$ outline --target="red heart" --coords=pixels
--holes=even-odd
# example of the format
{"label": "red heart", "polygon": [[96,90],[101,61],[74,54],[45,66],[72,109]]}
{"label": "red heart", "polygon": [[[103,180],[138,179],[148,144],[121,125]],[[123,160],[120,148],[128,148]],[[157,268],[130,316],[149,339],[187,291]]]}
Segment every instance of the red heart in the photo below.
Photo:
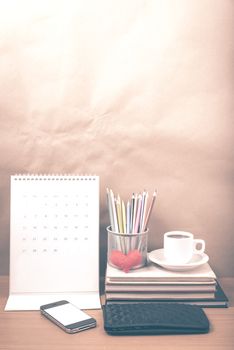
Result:
{"label": "red heart", "polygon": [[110,259],[111,263],[116,266],[123,270],[124,272],[128,272],[131,268],[140,264],[142,260],[142,256],[140,252],[136,249],[131,251],[126,255],[122,253],[122,252],[118,250],[114,250],[111,252]]}

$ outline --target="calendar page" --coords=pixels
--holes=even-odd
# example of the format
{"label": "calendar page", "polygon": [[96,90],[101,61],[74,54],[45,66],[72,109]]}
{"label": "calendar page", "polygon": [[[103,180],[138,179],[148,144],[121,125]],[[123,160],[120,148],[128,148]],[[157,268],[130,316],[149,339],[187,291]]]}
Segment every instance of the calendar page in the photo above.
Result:
{"label": "calendar page", "polygon": [[81,308],[93,308],[100,307],[99,292],[99,178],[95,176],[44,176],[29,175],[27,176],[18,175],[11,177],[11,221],[10,244],[10,294],[5,310],[20,309],[38,309],[44,303],[67,298]]}

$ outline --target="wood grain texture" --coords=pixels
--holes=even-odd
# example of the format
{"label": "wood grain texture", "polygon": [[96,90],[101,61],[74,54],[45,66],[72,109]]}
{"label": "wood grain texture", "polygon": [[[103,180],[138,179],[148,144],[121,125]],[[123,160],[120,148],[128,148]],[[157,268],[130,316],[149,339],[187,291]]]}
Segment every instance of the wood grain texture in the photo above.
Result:
{"label": "wood grain texture", "polygon": [[40,311],[14,312],[5,312],[4,309],[8,295],[8,276],[0,276],[0,350],[78,350],[120,350],[128,349],[141,350],[143,345],[147,350],[164,349],[162,350],[174,349],[195,350],[199,349],[212,350],[232,350],[234,342],[234,333],[233,329],[234,319],[234,278],[221,278],[220,282],[230,301],[230,307],[226,309],[204,309],[211,323],[211,329],[208,334],[194,335],[148,336],[125,336],[119,337],[107,335],[104,330],[103,325],[102,310],[90,310],[87,312],[97,320],[97,328],[71,335],[65,333],[56,326],[40,315]]}

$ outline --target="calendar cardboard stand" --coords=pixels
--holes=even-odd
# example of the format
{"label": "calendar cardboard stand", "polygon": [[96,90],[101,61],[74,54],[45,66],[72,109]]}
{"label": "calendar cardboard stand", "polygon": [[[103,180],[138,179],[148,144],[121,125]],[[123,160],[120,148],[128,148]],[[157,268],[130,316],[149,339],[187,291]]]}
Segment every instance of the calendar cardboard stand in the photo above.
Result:
{"label": "calendar cardboard stand", "polygon": [[11,209],[10,252],[10,283],[9,296],[5,310],[39,310],[40,305],[64,299],[68,300],[83,309],[89,309],[100,308],[99,287],[99,178],[95,176],[39,175],[17,175],[11,177]]}

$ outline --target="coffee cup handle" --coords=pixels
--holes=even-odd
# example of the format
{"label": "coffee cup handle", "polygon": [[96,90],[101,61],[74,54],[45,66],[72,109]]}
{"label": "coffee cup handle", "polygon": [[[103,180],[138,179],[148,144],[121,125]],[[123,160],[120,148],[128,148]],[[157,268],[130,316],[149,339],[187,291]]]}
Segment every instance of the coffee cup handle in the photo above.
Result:
{"label": "coffee cup handle", "polygon": [[[193,250],[196,255],[196,253],[199,254],[204,253],[205,249],[205,241],[201,239],[194,239],[194,245]],[[201,244],[201,248],[199,249],[197,249],[197,245],[200,244]]]}

